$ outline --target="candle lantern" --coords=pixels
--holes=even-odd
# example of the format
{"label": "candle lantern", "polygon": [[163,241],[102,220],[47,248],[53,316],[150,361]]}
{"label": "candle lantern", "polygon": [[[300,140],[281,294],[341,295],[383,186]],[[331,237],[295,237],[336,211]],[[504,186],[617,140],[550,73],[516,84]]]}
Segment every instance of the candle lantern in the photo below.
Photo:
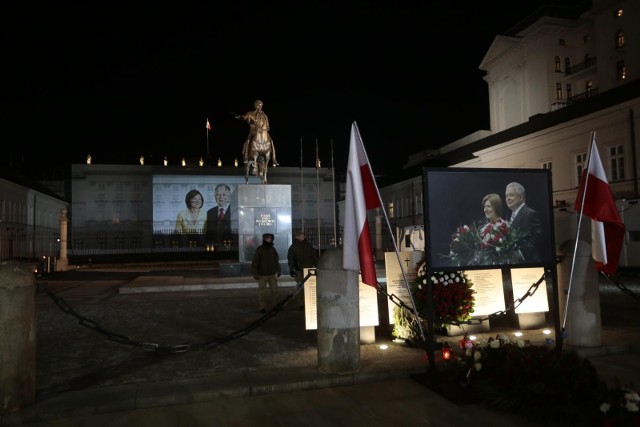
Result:
{"label": "candle lantern", "polygon": [[449,361],[451,358],[451,349],[448,343],[449,342],[444,342],[442,349],[442,357],[445,362]]}

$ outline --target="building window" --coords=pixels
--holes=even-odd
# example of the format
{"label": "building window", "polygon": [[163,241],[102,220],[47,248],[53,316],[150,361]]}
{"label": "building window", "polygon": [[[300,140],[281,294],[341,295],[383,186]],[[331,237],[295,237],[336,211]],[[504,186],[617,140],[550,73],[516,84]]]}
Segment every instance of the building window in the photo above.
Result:
{"label": "building window", "polygon": [[618,30],[615,35],[615,44],[616,48],[620,48],[624,46],[625,44],[625,40],[624,33],[622,30]]}
{"label": "building window", "polygon": [[576,181],[576,186],[578,186],[580,182],[583,170],[585,169],[586,165],[587,156],[586,152],[576,155],[575,159]]}
{"label": "building window", "polygon": [[564,61],[565,63],[565,72],[568,72],[571,66],[571,63],[570,58],[566,57]]}
{"label": "building window", "polygon": [[548,170],[552,170],[552,162],[550,161],[546,161],[541,163],[541,168],[544,169]]}
{"label": "building window", "polygon": [[394,205],[393,201],[392,201],[388,203],[388,212],[389,218],[395,218],[394,213]]}
{"label": "building window", "polygon": [[593,82],[590,80],[585,82],[585,88],[587,97],[591,97],[593,86]]}
{"label": "building window", "polygon": [[566,86],[566,91],[567,99],[571,99],[572,95],[572,85],[571,83],[567,83]]}
{"label": "building window", "polygon": [[591,65],[592,60],[589,54],[585,54],[584,59],[585,66],[588,67]]}
{"label": "building window", "polygon": [[624,12],[622,8],[617,8],[615,12],[614,18],[619,18],[623,16],[624,14]]}
{"label": "building window", "polygon": [[611,170],[610,171],[611,180],[614,181],[618,180],[622,180],[625,178],[624,169],[624,163],[623,146],[621,145],[609,147],[610,166]]}
{"label": "building window", "polygon": [[617,80],[625,80],[626,78],[626,66],[624,60],[621,60],[616,62],[616,76]]}
{"label": "building window", "polygon": [[556,99],[560,99],[559,100],[563,98],[562,93],[562,84],[560,83],[556,83]]}
{"label": "building window", "polygon": [[561,61],[559,56],[556,56],[555,59],[555,71],[557,72],[561,72]]}

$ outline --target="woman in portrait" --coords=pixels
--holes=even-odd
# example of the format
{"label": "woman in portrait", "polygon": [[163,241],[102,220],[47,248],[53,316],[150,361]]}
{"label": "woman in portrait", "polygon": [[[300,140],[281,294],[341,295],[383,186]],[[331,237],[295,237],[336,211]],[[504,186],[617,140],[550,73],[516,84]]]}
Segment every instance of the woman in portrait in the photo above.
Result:
{"label": "woman in portrait", "polygon": [[483,264],[509,264],[522,261],[522,255],[519,246],[518,238],[511,228],[509,223],[502,218],[503,206],[503,202],[500,196],[494,192],[483,197],[482,202],[483,211],[487,222],[478,229],[478,233],[480,240],[480,253],[482,260],[478,263]]}
{"label": "woman in portrait", "polygon": [[503,221],[502,217],[502,213],[503,203],[501,197],[495,193],[491,193],[483,197],[482,202],[483,211],[486,219],[487,219],[487,223],[482,226],[480,230],[486,229],[490,224]]}
{"label": "woman in portrait", "polygon": [[205,225],[207,217],[206,211],[202,208],[204,204],[203,196],[199,191],[194,189],[188,192],[185,197],[186,209],[180,211],[177,216],[175,232],[179,234],[192,233],[198,233],[200,234],[205,232]]}

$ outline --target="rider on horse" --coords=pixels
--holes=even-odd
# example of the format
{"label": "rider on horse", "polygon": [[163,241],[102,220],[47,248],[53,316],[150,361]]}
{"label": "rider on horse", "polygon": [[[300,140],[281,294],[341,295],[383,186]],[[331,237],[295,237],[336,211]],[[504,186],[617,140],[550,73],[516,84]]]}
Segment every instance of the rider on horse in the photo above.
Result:
{"label": "rider on horse", "polygon": [[[250,128],[249,134],[243,146],[243,155],[244,163],[246,164],[250,161],[249,154],[251,141],[258,137],[261,132],[268,132],[270,128],[269,125],[269,121],[267,115],[262,110],[263,102],[257,99],[254,103],[255,110],[247,112],[243,115],[236,115],[235,118],[244,120],[249,124]],[[269,135],[269,140],[271,147],[271,154],[273,166],[279,166],[276,160],[274,143]]]}

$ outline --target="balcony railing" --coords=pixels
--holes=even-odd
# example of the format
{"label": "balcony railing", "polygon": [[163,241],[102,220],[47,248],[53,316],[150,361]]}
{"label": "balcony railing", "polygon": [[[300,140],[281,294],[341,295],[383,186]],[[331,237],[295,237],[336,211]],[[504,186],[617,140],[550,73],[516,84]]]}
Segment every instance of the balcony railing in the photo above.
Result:
{"label": "balcony railing", "polygon": [[590,57],[583,62],[570,67],[566,69],[565,74],[568,75],[572,75],[591,68],[596,66],[597,64],[597,58],[595,57]]}

